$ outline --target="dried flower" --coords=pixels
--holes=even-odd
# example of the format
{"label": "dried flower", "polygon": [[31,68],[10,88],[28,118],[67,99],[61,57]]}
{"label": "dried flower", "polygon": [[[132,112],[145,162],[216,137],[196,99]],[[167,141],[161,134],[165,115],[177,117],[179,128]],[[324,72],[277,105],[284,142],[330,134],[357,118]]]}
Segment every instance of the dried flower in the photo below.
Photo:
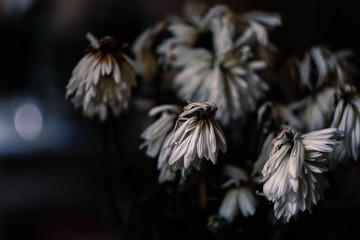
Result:
{"label": "dried flower", "polygon": [[360,98],[358,94],[355,86],[349,85],[343,85],[337,95],[338,97],[338,101],[335,110],[333,121],[330,127],[335,127],[345,132],[345,137],[341,144],[335,147],[334,151],[330,154],[330,167],[333,168],[341,162],[347,163],[348,159],[352,159],[357,161],[359,152],[360,142]]}
{"label": "dried flower", "polygon": [[191,103],[184,107],[184,111],[179,116],[172,134],[168,141],[166,143],[165,148],[168,148],[167,153],[169,157],[168,161],[169,165],[182,170],[184,177],[185,175],[185,171],[190,170],[189,166],[199,167],[200,161],[204,158],[211,161],[214,165],[216,163],[219,150],[225,153],[227,149],[227,146],[224,134],[221,128],[214,119],[214,116],[217,110],[216,105],[210,102],[204,102],[202,103]]}
{"label": "dried flower", "polygon": [[229,222],[233,221],[233,220],[240,209],[241,214],[245,217],[254,215],[256,208],[256,200],[253,193],[248,186],[243,183],[249,181],[246,172],[241,169],[231,165],[227,165],[224,169],[224,174],[230,178],[230,179],[221,186],[223,188],[227,188],[232,185],[235,185],[228,190],[223,200],[219,210],[219,216],[225,219]]}
{"label": "dried flower", "polygon": [[327,180],[322,174],[328,170],[326,166],[328,162],[327,154],[333,151],[334,148],[342,137],[343,132],[335,128],[330,128],[312,132],[303,135],[299,135],[291,129],[287,128],[282,131],[273,141],[273,147],[268,161],[266,162],[262,171],[263,178],[261,181],[265,182],[263,188],[263,192],[267,199],[274,202],[274,207],[275,217],[278,219],[282,217],[287,221],[294,215],[300,211],[312,210],[313,205],[317,203],[323,196],[323,191],[328,184]]}
{"label": "dried flower", "polygon": [[289,107],[276,102],[267,101],[259,107],[257,113],[258,123],[262,128],[262,134],[265,139],[262,144],[260,152],[254,166],[252,174],[254,175],[261,172],[266,161],[269,159],[272,147],[272,141],[275,136],[282,130],[286,127],[290,127],[293,129],[300,131],[302,128],[302,124],[298,118],[292,113]]}
{"label": "dried flower", "polygon": [[218,103],[219,113],[216,118],[223,124],[228,124],[231,119],[237,119],[242,115],[255,109],[257,101],[264,96],[264,91],[268,90],[268,85],[256,74],[255,70],[262,69],[266,67],[265,61],[252,60],[253,54],[249,45],[239,46],[234,45],[234,28],[231,15],[226,15],[221,18],[212,19],[212,23],[211,27],[213,36],[214,53],[204,48],[178,48],[175,54],[174,66],[181,69],[179,73],[175,76],[174,83],[178,90],[178,94],[183,100],[192,99],[196,101],[203,101],[207,100]]}
{"label": "dried flower", "polygon": [[108,36],[98,40],[90,32],[86,36],[90,42],[89,51],[79,62],[73,70],[72,75],[66,88],[67,89],[66,96],[67,98],[75,93],[72,101],[76,107],[83,106],[83,113],[90,118],[98,113],[100,118],[103,122],[107,117],[108,111],[108,107],[111,109],[114,115],[119,115],[123,109],[127,108],[129,99],[131,94],[131,87],[136,85],[136,83],[133,69],[134,65],[131,59],[121,52],[117,54],[113,37]]}

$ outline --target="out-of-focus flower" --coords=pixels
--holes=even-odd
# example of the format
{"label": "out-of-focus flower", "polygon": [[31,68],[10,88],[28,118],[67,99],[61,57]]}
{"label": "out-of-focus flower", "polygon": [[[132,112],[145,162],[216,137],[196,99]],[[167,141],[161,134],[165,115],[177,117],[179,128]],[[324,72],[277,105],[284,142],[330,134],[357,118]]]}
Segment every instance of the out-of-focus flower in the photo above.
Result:
{"label": "out-of-focus flower", "polygon": [[300,81],[302,85],[307,87],[311,90],[316,89],[314,88],[320,89],[327,86],[331,86],[335,87],[350,81],[350,74],[352,70],[352,66],[347,62],[346,58],[353,54],[350,52],[352,51],[344,50],[333,53],[329,49],[322,47],[318,46],[314,46],[305,54],[303,60],[298,63],[299,74],[300,76]]}
{"label": "out-of-focus flower", "polygon": [[221,18],[212,19],[212,31],[213,37],[214,53],[204,48],[178,48],[175,55],[174,66],[181,69],[179,73],[175,76],[174,83],[178,90],[178,94],[183,100],[190,99],[197,101],[203,101],[207,100],[218,103],[219,113],[215,118],[225,125],[229,123],[231,119],[238,119],[242,114],[255,109],[257,101],[264,96],[264,91],[268,90],[268,85],[256,74],[255,70],[263,69],[267,66],[264,61],[252,60],[253,54],[249,45],[239,46],[234,45],[234,26],[232,23],[232,15],[226,15]]}
{"label": "out-of-focus flower", "polygon": [[159,183],[162,183],[166,181],[172,181],[175,177],[175,173],[169,166],[166,160],[169,157],[170,149],[164,149],[164,143],[169,139],[177,119],[182,110],[180,106],[167,104],[154,107],[149,112],[149,116],[155,116],[161,112],[161,116],[156,121],[146,128],[146,130],[142,132],[141,137],[146,141],[139,147],[142,148],[147,147],[146,154],[154,159],[159,154],[158,161],[158,169],[160,170],[159,179]]}
{"label": "out-of-focus flower", "polygon": [[149,116],[153,117],[160,113],[161,113],[161,117],[145,129],[146,130],[141,133],[141,137],[146,141],[139,148],[147,147],[146,154],[147,155],[153,158],[157,156],[159,153],[166,137],[171,131],[173,129],[178,116],[182,111],[180,107],[176,105],[172,105],[168,104],[169,105],[163,105],[157,106],[153,108],[149,111]]}
{"label": "out-of-focus flower", "polygon": [[136,63],[139,67],[139,73],[143,76],[145,80],[150,81],[154,76],[158,67],[158,62],[156,50],[156,39],[159,38],[160,33],[164,30],[167,25],[166,21],[162,21],[151,27],[142,32],[137,38],[134,43],[132,49],[135,55]]}
{"label": "out-of-focus flower", "polygon": [[335,128],[330,128],[312,132],[302,135],[300,135],[288,128],[282,131],[273,141],[273,147],[269,158],[262,171],[264,185],[263,192],[267,199],[274,202],[274,207],[275,217],[278,219],[282,217],[287,221],[294,215],[301,211],[309,210],[311,212],[313,207],[323,196],[323,190],[327,187],[328,183],[323,173],[327,171],[328,158],[327,154],[331,152],[343,136],[343,132]]}
{"label": "out-of-focus flower", "polygon": [[326,87],[321,91],[311,95],[305,98],[300,101],[290,104],[289,107],[294,111],[299,111],[299,116],[303,124],[306,131],[313,131],[325,128],[329,126],[329,119],[331,116],[331,112],[333,109],[333,103],[335,88],[331,87]]}
{"label": "out-of-focus flower", "polygon": [[231,165],[227,165],[224,169],[224,174],[230,179],[221,186],[223,188],[228,188],[232,186],[227,192],[223,200],[219,210],[219,216],[225,219],[229,222],[233,221],[239,210],[244,217],[252,216],[255,212],[256,208],[256,200],[253,193],[248,186],[243,183],[249,181],[246,172],[241,169]]}
{"label": "out-of-focus flower", "polygon": [[334,117],[332,122],[331,127],[335,127],[343,131],[345,136],[343,140],[340,145],[336,146],[334,150],[330,156],[331,161],[329,163],[330,167],[333,168],[341,162],[347,163],[350,158],[357,161],[359,152],[360,142],[360,98],[358,94],[355,86],[349,85],[343,85],[337,95],[337,104],[335,110]]}
{"label": "out-of-focus flower", "polygon": [[131,95],[131,87],[136,85],[134,70],[135,65],[130,58],[121,52],[117,52],[114,38],[109,36],[103,38],[99,40],[94,37],[90,32],[86,36],[90,42],[89,51],[79,62],[74,69],[72,75],[66,88],[67,89],[66,96],[67,98],[74,94],[72,101],[76,107],[82,106],[84,115],[91,117],[97,114],[103,122],[107,117],[109,107],[115,115],[119,115],[123,109],[126,109]]}
{"label": "out-of-focus flower", "polygon": [[227,149],[227,145],[226,140],[221,128],[214,119],[214,116],[217,110],[216,105],[210,102],[204,102],[202,103],[191,103],[184,107],[184,111],[179,116],[172,134],[168,141],[166,141],[164,148],[164,155],[168,157],[168,161],[169,165],[174,167],[174,168],[182,170],[184,178],[190,166],[198,168],[202,159],[210,160],[214,164],[216,164],[218,153],[220,149],[224,154]]}
{"label": "out-of-focus flower", "polygon": [[[204,5],[200,5],[194,1],[187,1],[184,5],[185,14],[185,18],[176,17],[174,16],[169,20],[169,24],[167,28],[172,35],[172,36],[164,41],[158,46],[157,51],[160,55],[162,55],[166,62],[171,64],[174,59],[177,58],[175,54],[178,48],[185,47],[192,47],[199,41],[204,40],[200,38],[205,38],[211,36],[210,28],[212,19],[217,18],[226,13],[231,11],[224,5],[217,5],[211,8],[204,14]],[[190,12],[189,9],[194,10]]]}
{"label": "out-of-focus flower", "polygon": [[236,43],[240,45],[241,44],[250,43],[254,41],[254,40],[262,46],[268,46],[269,44],[268,30],[275,27],[281,26],[282,23],[281,18],[278,14],[274,13],[267,13],[256,11],[254,12],[250,12],[239,16],[240,21],[244,26],[243,33],[240,38],[238,38]]}

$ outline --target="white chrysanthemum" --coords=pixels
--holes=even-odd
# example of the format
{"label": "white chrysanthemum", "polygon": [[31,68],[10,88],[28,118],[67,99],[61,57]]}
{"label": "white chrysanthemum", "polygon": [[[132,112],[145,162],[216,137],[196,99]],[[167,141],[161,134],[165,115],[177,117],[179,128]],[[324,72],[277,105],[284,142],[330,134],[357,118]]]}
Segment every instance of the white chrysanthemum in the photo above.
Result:
{"label": "white chrysanthemum", "polygon": [[[315,46],[310,49],[310,51],[305,54],[303,59],[298,65],[300,77],[300,81],[302,85],[306,86],[310,89],[319,88],[326,86],[335,86],[346,83],[349,79],[349,71],[352,67],[347,63],[346,58],[352,53],[349,51],[345,51],[345,50],[334,53],[323,47]],[[313,74],[317,75],[317,79],[312,79]],[[314,65],[311,64],[313,61]]]}
{"label": "white chrysanthemum", "polygon": [[220,187],[227,188],[234,184],[234,186],[228,190],[225,196],[219,209],[219,216],[225,219],[230,222],[232,221],[240,210],[241,214],[245,217],[254,215],[256,208],[256,200],[251,190],[245,185],[243,185],[243,182],[247,182],[248,180],[247,174],[241,169],[231,165],[227,165],[224,169],[225,175],[231,178]]}
{"label": "white chrysanthemum", "polygon": [[166,181],[170,181],[174,180],[175,176],[175,172],[171,169],[166,160],[169,158],[170,149],[164,149],[164,144],[169,139],[177,119],[179,115],[182,111],[181,107],[174,105],[163,105],[157,106],[153,108],[149,111],[149,116],[154,116],[161,113],[161,117],[145,129],[140,136],[146,141],[139,148],[147,147],[146,154],[154,159],[159,154],[158,161],[158,169],[160,170],[159,179],[159,183],[162,183]]}
{"label": "white chrysanthemum", "polygon": [[131,87],[136,85],[133,67],[134,67],[133,61],[124,54],[120,52],[117,59],[115,49],[115,40],[111,37],[107,37],[97,40],[92,34],[88,33],[87,37],[90,42],[90,51],[79,62],[74,69],[71,77],[67,86],[66,98],[73,95],[72,101],[76,107],[82,106],[84,115],[91,117],[97,114],[103,122],[107,117],[109,107],[115,115],[119,115],[122,110],[127,108],[129,99],[131,94]]}
{"label": "white chrysanthemum", "polygon": [[302,129],[302,124],[298,118],[294,115],[288,107],[276,102],[267,101],[258,108],[257,114],[258,124],[262,124],[262,134],[264,135],[265,139],[262,144],[260,152],[254,166],[252,174],[254,175],[261,172],[265,163],[269,158],[272,148],[272,141],[279,131],[283,129],[287,126],[299,131]]}
{"label": "white chrysanthemum", "polygon": [[289,107],[293,110],[299,109],[299,116],[304,125],[305,129],[308,131],[313,131],[325,128],[325,127],[329,126],[329,118],[331,114],[332,107],[334,97],[335,89],[331,87],[328,87],[314,95],[311,95],[300,101],[292,104]]}
{"label": "white chrysanthemum", "polygon": [[274,202],[274,207],[275,217],[278,219],[282,217],[287,221],[294,215],[301,211],[307,210],[311,211],[313,206],[323,197],[323,191],[328,184],[326,179],[322,174],[328,170],[326,166],[328,162],[327,154],[333,151],[335,145],[339,144],[339,140],[344,133],[335,128],[330,128],[312,132],[303,135],[299,135],[295,132],[287,128],[280,133],[273,141],[273,147],[268,161],[266,162],[262,171],[264,185],[263,192],[267,199]]}
{"label": "white chrysanthemum", "polygon": [[215,118],[224,124],[228,124],[231,119],[238,119],[242,114],[255,109],[257,101],[264,96],[264,91],[268,90],[268,85],[256,74],[255,70],[266,68],[265,61],[252,61],[253,54],[249,45],[241,46],[235,46],[233,41],[234,39],[234,26],[232,23],[231,16],[227,15],[221,18],[212,19],[212,28],[214,49],[215,53],[203,48],[178,48],[175,57],[174,66],[182,70],[175,76],[174,83],[178,90],[178,94],[183,100],[190,99],[197,101],[203,101],[207,100],[218,103],[219,113]]}
{"label": "white chrysanthemum", "polygon": [[330,167],[333,168],[341,162],[347,163],[348,159],[352,159],[357,161],[359,152],[360,142],[360,98],[355,87],[347,85],[343,87],[336,106],[333,121],[330,127],[335,127],[343,131],[345,136],[344,139],[340,145],[336,146],[334,150],[330,156]]}
{"label": "white chrysanthemum", "polygon": [[208,102],[202,103],[191,103],[184,107],[184,112],[180,114],[177,121],[171,137],[166,142],[164,149],[164,155],[168,157],[168,162],[170,166],[173,166],[177,169],[181,169],[184,176],[190,165],[197,167],[200,165],[200,161],[204,158],[211,161],[214,165],[216,163],[219,150],[225,153],[227,149],[227,146],[224,134],[221,128],[214,119],[214,116],[217,109],[215,104]]}

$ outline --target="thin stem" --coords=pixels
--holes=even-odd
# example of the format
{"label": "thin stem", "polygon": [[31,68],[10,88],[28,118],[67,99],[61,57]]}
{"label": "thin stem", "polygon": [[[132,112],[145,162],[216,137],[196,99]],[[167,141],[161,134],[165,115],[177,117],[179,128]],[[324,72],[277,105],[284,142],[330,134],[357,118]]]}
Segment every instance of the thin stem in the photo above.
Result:
{"label": "thin stem", "polygon": [[123,233],[122,223],[120,213],[119,215],[119,210],[116,203],[116,198],[114,190],[114,183],[112,167],[112,160],[110,150],[110,143],[109,139],[110,123],[107,121],[103,123],[102,127],[102,134],[103,138],[102,140],[104,159],[104,188],[107,193],[108,197],[108,201],[110,210],[118,227],[120,235],[121,240],[122,239]]}
{"label": "thin stem", "polygon": [[207,195],[206,177],[206,165],[204,164],[203,163],[200,171],[200,175],[199,192],[199,196],[200,206],[203,210],[206,209],[207,203],[207,199],[206,201]]}

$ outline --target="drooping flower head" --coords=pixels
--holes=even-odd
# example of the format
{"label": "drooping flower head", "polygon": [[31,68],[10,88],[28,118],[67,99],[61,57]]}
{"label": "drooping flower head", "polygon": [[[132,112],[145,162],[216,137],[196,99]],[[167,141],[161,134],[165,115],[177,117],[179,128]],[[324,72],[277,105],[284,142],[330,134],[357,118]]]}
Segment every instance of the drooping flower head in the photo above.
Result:
{"label": "drooping flower head", "polygon": [[283,130],[286,127],[290,127],[298,131],[302,130],[302,124],[300,120],[292,113],[288,106],[275,102],[267,101],[258,108],[257,115],[257,122],[261,129],[261,139],[260,143],[262,146],[256,161],[254,165],[252,174],[254,175],[261,172],[266,161],[269,159],[272,147],[272,142],[279,132]]}
{"label": "drooping flower head", "polygon": [[214,118],[217,109],[216,105],[210,102],[194,103],[190,103],[184,107],[184,111],[179,116],[172,134],[167,142],[164,149],[168,149],[169,156],[168,161],[169,165],[174,167],[174,168],[182,170],[184,177],[185,175],[185,171],[190,170],[190,166],[196,167],[200,167],[200,163],[202,159],[210,160],[214,165],[216,163],[219,150],[225,153],[227,149],[227,143],[223,132],[221,128]]}
{"label": "drooping flower head", "polygon": [[174,77],[174,84],[177,89],[178,96],[183,99],[193,99],[197,101],[203,101],[207,100],[218,103],[219,109],[219,113],[216,117],[221,123],[227,125],[233,119],[237,119],[246,113],[255,109],[257,101],[263,97],[268,89],[268,85],[259,77],[255,71],[260,69],[264,69],[266,65],[264,61],[253,59],[253,53],[249,45],[235,45],[235,27],[233,24],[233,16],[227,14],[219,18],[214,18],[211,22],[211,28],[213,43],[213,49],[199,48],[179,47],[174,54],[175,56],[173,64],[174,67],[180,69],[179,73]]}
{"label": "drooping flower head", "polygon": [[99,40],[94,37],[90,32],[86,36],[90,42],[88,53],[82,58],[73,70],[72,75],[66,88],[67,89],[66,96],[67,98],[74,94],[72,101],[76,107],[82,106],[84,115],[91,117],[98,114],[103,122],[107,117],[109,107],[114,115],[119,115],[123,109],[127,108],[131,93],[131,87],[136,85],[134,73],[134,65],[131,59],[121,52],[116,50],[116,45],[113,37],[107,36]]}
{"label": "drooping flower head", "polygon": [[328,183],[323,173],[327,171],[328,158],[327,154],[332,152],[335,147],[343,136],[344,133],[335,128],[330,128],[312,132],[301,135],[286,127],[273,141],[273,145],[270,157],[264,166],[262,171],[263,179],[260,181],[264,182],[263,188],[263,192],[267,199],[274,202],[274,212],[277,219],[284,218],[287,222],[294,215],[301,211],[309,210],[311,212],[313,207],[323,196],[323,190],[327,187]]}
{"label": "drooping flower head", "polygon": [[246,184],[248,181],[248,177],[246,172],[241,169],[231,165],[227,165],[224,169],[224,174],[231,179],[229,179],[220,187],[229,189],[226,194],[221,204],[219,211],[219,216],[225,219],[229,222],[233,221],[233,220],[238,213],[240,211],[243,216],[246,217],[254,215],[256,208],[256,200],[254,195],[251,189]]}
{"label": "drooping flower head", "polygon": [[159,183],[162,183],[166,181],[172,181],[175,177],[175,172],[171,170],[167,162],[168,155],[170,149],[164,149],[164,144],[169,138],[175,125],[176,121],[178,117],[181,112],[181,106],[167,104],[154,107],[149,112],[149,116],[153,117],[161,113],[161,116],[153,123],[149,126],[141,133],[141,137],[145,140],[143,144],[139,147],[142,148],[147,147],[146,154],[150,157],[154,158],[158,155],[158,168],[160,171],[159,179]]}
{"label": "drooping flower head", "polygon": [[344,131],[344,139],[340,145],[336,146],[334,150],[331,155],[330,167],[333,168],[341,162],[347,163],[349,158],[357,161],[359,155],[360,139],[360,97],[355,86],[351,85],[343,85],[337,92],[336,97],[337,103],[335,109],[334,117],[332,122],[331,127],[335,127],[340,130]]}

